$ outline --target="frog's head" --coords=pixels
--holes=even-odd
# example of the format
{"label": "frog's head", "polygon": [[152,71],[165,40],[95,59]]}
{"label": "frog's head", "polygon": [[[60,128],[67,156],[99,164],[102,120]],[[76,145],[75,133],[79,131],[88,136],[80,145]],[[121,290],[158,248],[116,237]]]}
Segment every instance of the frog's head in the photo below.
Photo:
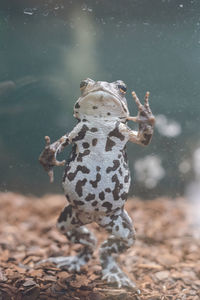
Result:
{"label": "frog's head", "polygon": [[74,109],[74,117],[78,119],[87,119],[90,117],[98,118],[102,118],[108,120],[112,118],[122,119],[126,120],[129,115],[129,111],[127,106],[127,102],[125,96],[127,88],[124,82],[120,80],[110,83],[103,81],[95,81],[88,78],[80,82],[81,95],[75,104]]}

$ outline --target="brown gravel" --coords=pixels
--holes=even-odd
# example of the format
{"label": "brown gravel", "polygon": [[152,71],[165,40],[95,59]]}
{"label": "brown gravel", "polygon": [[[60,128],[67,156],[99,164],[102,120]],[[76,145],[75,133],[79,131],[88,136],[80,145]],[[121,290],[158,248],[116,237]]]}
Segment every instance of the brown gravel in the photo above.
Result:
{"label": "brown gravel", "polygon": [[[112,300],[125,299],[141,300],[145,299],[152,300],[200,300],[200,233],[192,214],[192,206],[183,199],[172,200],[164,198],[144,202],[137,199],[130,199],[127,203],[126,208],[134,221],[137,232],[137,241],[135,245],[119,258],[123,268],[137,284],[141,291],[140,296],[128,289],[119,289],[108,285],[100,279],[101,270],[96,250],[93,258],[86,267],[83,267],[80,274],[71,274],[64,270],[59,269],[49,263],[37,265],[38,261],[49,256],[68,255],[74,254],[80,247],[79,245],[71,246],[65,238],[59,233],[55,227],[56,220],[65,202],[64,196],[58,195],[50,195],[40,198],[25,196],[7,192],[9,193],[0,193],[0,300],[12,299],[16,300],[55,299]],[[106,233],[95,224],[89,226],[97,234],[100,243],[106,238]]]}

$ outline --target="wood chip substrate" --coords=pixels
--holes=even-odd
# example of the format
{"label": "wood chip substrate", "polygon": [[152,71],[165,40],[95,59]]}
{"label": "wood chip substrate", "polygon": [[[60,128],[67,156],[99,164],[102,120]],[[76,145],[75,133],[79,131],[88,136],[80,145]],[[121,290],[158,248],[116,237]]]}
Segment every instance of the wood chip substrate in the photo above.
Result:
{"label": "wood chip substrate", "polygon": [[[137,285],[140,290],[140,294],[133,290],[124,288],[120,289],[101,280],[101,269],[98,257],[98,249],[96,250],[92,259],[88,264],[82,268],[80,274],[72,274],[50,263],[36,264],[41,260],[51,256],[65,256],[77,254],[81,245],[70,245],[69,241],[55,228],[56,220],[65,204],[65,199],[63,195],[49,195],[39,198],[7,192],[8,193],[0,193],[0,300],[11,300],[62,299],[100,300],[104,299],[109,300],[127,299],[140,300],[146,299],[151,300],[200,300],[200,294],[200,212],[196,212],[194,205],[181,198],[175,199],[160,198],[154,200],[144,201],[134,198],[127,200],[126,208],[134,222],[137,234],[137,242],[124,254],[120,255],[119,262],[122,268]],[[98,239],[98,245],[107,238],[107,233],[95,223],[88,226],[96,235]]]}

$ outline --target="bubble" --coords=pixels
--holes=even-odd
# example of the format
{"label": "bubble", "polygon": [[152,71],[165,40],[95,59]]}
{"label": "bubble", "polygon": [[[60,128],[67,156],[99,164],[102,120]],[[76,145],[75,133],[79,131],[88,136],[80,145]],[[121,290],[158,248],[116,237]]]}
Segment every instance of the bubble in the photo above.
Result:
{"label": "bubble", "polygon": [[163,167],[162,168],[161,160],[159,156],[153,155],[149,155],[145,157],[140,159],[135,162],[134,167],[136,174],[136,180],[144,184],[146,188],[151,189],[155,187],[158,183],[165,175],[165,171]]}
{"label": "bubble", "polygon": [[179,123],[173,120],[168,120],[166,116],[161,114],[156,116],[156,121],[155,125],[157,129],[160,134],[169,137],[174,137],[178,136],[181,132],[182,131],[181,126]]}

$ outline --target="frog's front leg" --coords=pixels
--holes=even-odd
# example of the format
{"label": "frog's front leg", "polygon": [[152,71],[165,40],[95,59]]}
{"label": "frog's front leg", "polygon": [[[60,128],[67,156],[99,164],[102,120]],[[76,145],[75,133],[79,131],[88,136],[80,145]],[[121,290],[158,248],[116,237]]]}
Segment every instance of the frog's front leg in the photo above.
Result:
{"label": "frog's front leg", "polygon": [[129,140],[135,143],[140,144],[145,146],[149,144],[151,140],[153,133],[155,121],[155,118],[152,113],[149,104],[149,92],[146,93],[145,97],[145,101],[144,105],[142,105],[135,92],[132,92],[132,95],[135,101],[139,111],[137,116],[135,117],[128,117],[127,120],[131,120],[138,123],[139,125],[139,129],[138,131],[134,131],[130,130],[129,133]]}
{"label": "frog's front leg", "polygon": [[61,161],[58,161],[56,158],[57,153],[61,151],[63,148],[69,144],[69,140],[67,136],[65,135],[55,142],[51,144],[50,143],[50,138],[49,136],[45,136],[46,145],[44,150],[42,152],[39,157],[39,161],[41,165],[42,165],[44,169],[48,174],[50,178],[50,182],[53,182],[54,177],[53,174],[53,167],[56,166],[62,166],[65,164],[65,160]]}
{"label": "frog's front leg", "polygon": [[39,262],[39,264],[46,262],[51,262],[57,265],[57,267],[65,269],[72,272],[79,272],[82,266],[86,264],[91,258],[96,245],[96,239],[90,231],[83,225],[91,222],[87,215],[76,210],[72,205],[67,205],[64,209],[59,216],[57,224],[57,228],[68,238],[70,242],[74,243],[78,243],[83,245],[83,247],[77,255],[73,256],[50,257]]}
{"label": "frog's front leg", "polygon": [[50,138],[47,136],[45,137],[46,143],[45,149],[42,152],[39,157],[39,161],[40,163],[48,174],[50,178],[50,182],[53,182],[53,167],[56,166],[62,166],[65,164],[65,160],[61,161],[61,162],[56,159],[56,155],[62,151],[65,147],[74,142],[78,140],[83,139],[88,129],[87,125],[82,125],[80,121],[68,135],[67,134],[63,136],[52,144],[50,144]]}
{"label": "frog's front leg", "polygon": [[102,279],[106,279],[108,283],[116,283],[119,288],[123,286],[131,287],[132,288],[136,288],[136,286],[120,268],[114,258],[117,255],[124,252],[126,250],[131,246],[132,246],[135,240],[135,231],[131,220],[126,211],[122,210],[119,214],[115,213],[114,215],[108,216],[102,219],[99,223],[99,225],[105,228],[111,234],[109,238],[101,245],[100,250],[100,259],[102,267]]}

